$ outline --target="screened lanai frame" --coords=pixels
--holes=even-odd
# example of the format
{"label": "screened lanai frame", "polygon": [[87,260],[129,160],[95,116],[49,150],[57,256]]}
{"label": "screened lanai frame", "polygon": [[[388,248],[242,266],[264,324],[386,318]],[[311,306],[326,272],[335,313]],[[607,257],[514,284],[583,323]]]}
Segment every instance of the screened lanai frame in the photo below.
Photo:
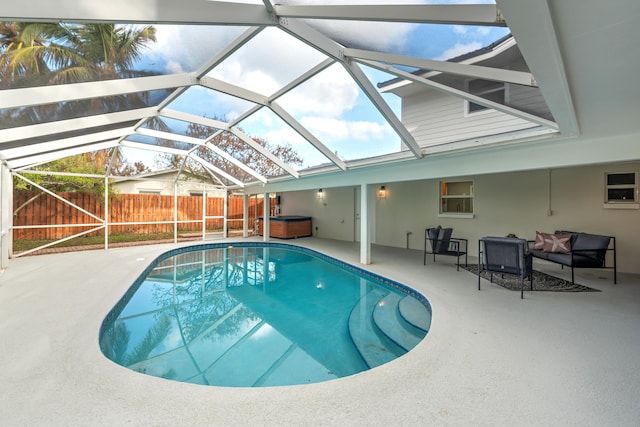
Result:
{"label": "screened lanai frame", "polygon": [[[367,77],[365,69],[377,70],[393,78],[431,88],[532,122],[550,132],[560,131],[556,122],[435,82],[429,78],[430,74],[448,74],[537,87],[537,82],[531,73],[475,65],[471,62],[455,62],[422,58],[365,48],[347,37],[336,37],[335,28],[322,27],[325,22],[351,22],[467,25],[505,28],[507,24],[495,4],[436,4],[370,5],[342,4],[310,5],[293,2],[273,4],[267,0],[253,4],[193,0],[179,4],[163,0],[141,0],[134,7],[125,1],[118,1],[105,5],[97,5],[80,0],[66,8],[38,0],[27,10],[17,5],[7,5],[1,13],[4,20],[31,21],[98,22],[142,24],[180,24],[232,26],[243,29],[226,47],[194,71],[134,78],[4,90],[0,110],[33,106],[141,92],[166,91],[170,94],[157,103],[139,108],[0,130],[0,160],[10,172],[27,172],[34,166],[69,155],[119,147],[132,147],[182,155],[195,161],[207,170],[213,182],[234,191],[249,185],[264,184],[330,172],[334,173],[393,161],[419,159],[432,152],[429,147],[420,146],[385,99],[385,93]],[[400,143],[398,152],[367,158],[344,160],[279,104],[279,99],[334,64],[340,65],[352,79],[397,136]],[[276,28],[324,55],[325,59],[268,96],[211,76],[214,69],[257,37],[266,28]],[[239,127],[242,121],[261,109],[267,109],[284,122],[298,135],[326,159],[325,163],[298,170],[275,156]],[[279,167],[283,174],[264,176],[216,147],[211,137],[199,142],[186,135],[150,129],[144,125],[148,118],[161,117],[208,126],[233,135]],[[195,87],[211,90],[253,103],[254,107],[227,121],[199,116],[170,108],[183,93]],[[204,146],[247,173],[248,181],[238,179],[194,155],[192,151],[139,143],[128,137],[133,134]],[[107,171],[104,178],[115,178]]]}
{"label": "screened lanai frame", "polygon": [[[105,180],[104,205],[102,217],[93,213],[36,183],[19,173],[13,175],[25,181],[37,189],[87,216],[96,222],[30,225],[13,225],[12,230],[32,230],[58,228],[76,228],[84,230],[21,252],[12,254],[13,258],[21,257],[82,236],[102,230],[104,234],[104,250],[109,248],[111,226],[172,225],[173,242],[178,243],[179,234],[178,225],[197,223],[201,224],[200,239],[203,241],[218,237],[223,238],[229,237],[232,223],[241,223],[242,237],[248,237],[252,232],[256,232],[257,224],[250,224],[249,205],[249,197],[257,198],[262,196],[243,194],[243,215],[241,219],[229,218],[229,200],[234,194],[226,189],[202,183],[183,182],[202,191],[200,198],[202,202],[202,215],[195,219],[179,219],[178,210],[178,193],[177,189],[180,183],[177,179],[164,181],[172,184],[173,189],[172,220],[138,221],[111,221],[111,206],[109,202],[109,179],[100,175],[53,173],[57,175],[78,176]],[[211,215],[207,209],[207,196],[223,194],[223,210],[221,215]],[[215,232],[207,231],[207,220],[220,220],[222,224],[222,230]],[[269,201],[265,207],[265,212],[271,212],[273,202]],[[254,217],[258,217],[258,204],[256,199]],[[38,172],[42,174],[51,174],[51,172]]]}
{"label": "screened lanai frame", "polygon": [[[149,131],[145,123],[149,117],[161,117],[209,126],[232,133],[280,167],[287,178],[298,178],[303,175],[350,168],[349,163],[341,158],[289,112],[281,107],[277,100],[334,64],[341,65],[397,135],[403,146],[394,157],[421,158],[426,150],[420,147],[385,100],[382,94],[366,76],[363,68],[377,69],[391,76],[427,85],[486,106],[535,121],[544,126],[557,129],[554,123],[458,90],[438,85],[407,69],[433,71],[535,86],[535,80],[530,73],[418,58],[358,48],[341,39],[342,44],[333,40],[321,26],[325,21],[343,22],[354,21],[426,24],[433,23],[505,27],[506,23],[495,5],[384,5],[370,6],[342,4],[338,5],[258,4],[211,2],[190,2],[186,17],[174,16],[165,20],[155,18],[154,22],[195,22],[202,26],[202,16],[216,15],[206,24],[247,27],[244,31],[215,56],[194,72],[106,81],[70,84],[63,87],[43,87],[8,90],[11,101],[1,104],[0,108],[14,108],[143,91],[166,90],[170,93],[157,105],[52,123],[48,126],[41,124],[0,131],[0,141],[16,141],[18,131],[22,137],[36,138],[73,129],[98,129],[104,123],[123,123],[122,127],[92,134],[87,131],[85,139],[69,141],[70,138],[62,138],[39,147],[51,153],[50,158],[66,154],[63,148],[80,146],[89,151],[99,142],[102,146],[133,146],[143,148],[127,137],[137,134],[185,142],[185,135]],[[251,43],[267,28],[280,30],[323,55],[325,59],[268,95],[213,77],[211,73],[245,46]],[[242,133],[237,125],[260,109],[268,109],[324,156],[326,165],[313,165],[307,172],[297,170],[259,147],[251,137]],[[251,102],[255,106],[226,122],[173,110],[170,106],[186,91],[195,85]],[[79,12],[68,10],[50,15],[78,22],[89,21],[103,14],[104,10]],[[2,154],[11,168],[28,166],[31,160],[23,147],[21,151],[3,150]],[[101,17],[101,21],[148,23],[150,19],[134,19],[133,12],[122,7],[122,15],[118,19]],[[249,179],[265,183],[283,176],[265,177],[253,170]],[[243,188],[247,182],[225,179],[229,188]],[[46,19],[46,11],[29,13],[35,19]],[[384,162],[384,155],[375,155],[370,164]],[[148,1],[160,11],[169,5]],[[353,159],[359,165],[369,164],[362,159]],[[208,138],[202,144],[215,149]]]}

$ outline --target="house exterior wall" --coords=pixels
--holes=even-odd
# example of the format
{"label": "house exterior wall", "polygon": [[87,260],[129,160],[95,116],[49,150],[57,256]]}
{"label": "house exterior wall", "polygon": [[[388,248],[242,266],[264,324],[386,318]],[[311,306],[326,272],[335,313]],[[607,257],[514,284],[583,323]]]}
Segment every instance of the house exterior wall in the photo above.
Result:
{"label": "house exterior wall", "polygon": [[[455,180],[474,180],[474,218],[439,217],[439,179],[384,183],[388,192],[385,199],[376,199],[374,243],[387,246],[406,247],[409,232],[409,248],[421,250],[424,244],[424,229],[437,224],[454,228],[454,236],[469,239],[469,253],[476,256],[478,239],[489,235],[504,236],[510,233],[533,240],[536,231],[552,232],[560,229],[616,236],[618,271],[640,274],[637,257],[640,252],[640,209],[604,209],[604,177],[607,172],[640,172],[640,162],[610,164],[456,177]],[[314,226],[319,225],[320,237],[353,241],[358,221],[348,220],[355,208],[352,199],[353,187],[326,189],[326,205],[317,203],[314,191],[300,191],[282,194],[283,214],[304,214],[314,217]]]}
{"label": "house exterior wall", "polygon": [[357,229],[354,215],[357,198],[356,187],[340,187],[336,188],[323,188],[324,199],[317,199],[317,190],[307,191],[295,191],[283,193],[281,197],[281,215],[287,215],[312,216],[312,230],[313,236],[338,240],[355,241]]}
{"label": "house exterior wall", "polygon": [[138,181],[127,181],[115,183],[113,184],[113,188],[124,194],[139,194],[143,192],[154,192],[159,191],[161,195],[173,195],[174,187],[172,183],[159,181],[145,180]]}
{"label": "house exterior wall", "polygon": [[[159,192],[160,195],[174,195],[174,182],[149,179],[145,179],[143,180],[132,180],[113,183],[113,188],[123,194],[139,194],[153,192]],[[177,189],[178,196],[187,196],[191,195],[191,192],[202,192],[202,184],[197,183],[179,183]],[[214,192],[209,190],[206,195],[209,197],[220,197],[221,192]]]}
{"label": "house exterior wall", "polygon": [[[466,114],[466,107],[463,99],[433,90],[426,90],[402,99],[402,121],[415,138],[419,146],[431,146],[495,135],[537,127],[538,125],[510,115],[493,110],[487,110]],[[522,87],[515,85],[507,85],[507,100],[510,105],[519,108],[526,106],[526,112],[541,114],[546,117],[546,106],[538,89]]]}

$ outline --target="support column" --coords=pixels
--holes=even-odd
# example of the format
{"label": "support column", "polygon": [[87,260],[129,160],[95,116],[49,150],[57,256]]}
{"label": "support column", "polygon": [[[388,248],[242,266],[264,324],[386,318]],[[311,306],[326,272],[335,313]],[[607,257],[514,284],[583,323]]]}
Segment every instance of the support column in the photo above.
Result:
{"label": "support column", "polygon": [[269,241],[270,227],[270,204],[269,193],[264,193],[263,212],[263,241]]}
{"label": "support column", "polygon": [[372,198],[369,193],[370,193],[371,186],[367,184],[361,184],[361,207],[360,224],[361,228],[360,237],[360,264],[371,264],[371,232],[372,202]]}
{"label": "support column", "polygon": [[0,163],[0,270],[8,268],[8,261],[11,255],[13,235],[12,236],[13,216],[13,178],[8,168],[4,163]]}
{"label": "support column", "polygon": [[204,241],[206,240],[206,236],[207,204],[207,189],[203,185],[202,204],[202,240]]}
{"label": "support column", "polygon": [[105,240],[104,245],[104,249],[106,250],[108,249],[109,231],[110,212],[109,199],[109,181],[108,176],[105,176],[104,207],[105,207],[104,214],[104,238]]}
{"label": "support column", "polygon": [[224,215],[223,222],[223,238],[228,238],[228,217],[229,195],[229,191],[225,190],[224,196],[223,217]]}
{"label": "support column", "polygon": [[178,189],[177,182],[174,181],[174,235],[174,243],[178,243]]}
{"label": "support column", "polygon": [[248,232],[249,220],[249,195],[245,193],[243,196],[243,238],[247,238],[249,234]]}

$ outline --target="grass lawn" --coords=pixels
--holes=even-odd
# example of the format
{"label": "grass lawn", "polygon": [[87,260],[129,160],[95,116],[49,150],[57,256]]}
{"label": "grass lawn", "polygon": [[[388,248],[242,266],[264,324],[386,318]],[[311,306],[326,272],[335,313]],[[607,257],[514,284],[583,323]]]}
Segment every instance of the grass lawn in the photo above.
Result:
{"label": "grass lawn", "polygon": [[[109,236],[109,244],[144,242],[167,240],[173,239],[173,232],[167,233],[139,234],[113,234]],[[51,247],[58,248],[64,247],[68,248],[72,247],[98,245],[104,245],[104,235],[99,236],[82,236],[52,245]],[[45,245],[54,242],[54,240],[15,240],[13,243],[13,252],[17,253],[25,251]],[[189,239],[196,240],[201,238],[201,234],[192,232],[178,232],[178,239],[182,240]],[[223,230],[216,229],[214,230],[207,230],[207,233],[219,233]]]}

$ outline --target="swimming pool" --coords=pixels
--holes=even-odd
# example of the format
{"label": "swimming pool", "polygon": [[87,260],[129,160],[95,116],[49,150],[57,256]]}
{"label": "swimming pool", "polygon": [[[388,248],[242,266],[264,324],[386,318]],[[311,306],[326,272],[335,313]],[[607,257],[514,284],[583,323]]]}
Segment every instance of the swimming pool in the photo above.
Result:
{"label": "swimming pool", "polygon": [[153,261],[104,319],[100,333],[100,348],[109,359],[134,371],[178,381],[207,385],[239,387],[256,387],[313,383],[348,376],[386,363],[408,352],[424,338],[431,324],[431,308],[425,297],[408,287],[312,250],[288,244],[242,242],[200,245],[169,251]]}

